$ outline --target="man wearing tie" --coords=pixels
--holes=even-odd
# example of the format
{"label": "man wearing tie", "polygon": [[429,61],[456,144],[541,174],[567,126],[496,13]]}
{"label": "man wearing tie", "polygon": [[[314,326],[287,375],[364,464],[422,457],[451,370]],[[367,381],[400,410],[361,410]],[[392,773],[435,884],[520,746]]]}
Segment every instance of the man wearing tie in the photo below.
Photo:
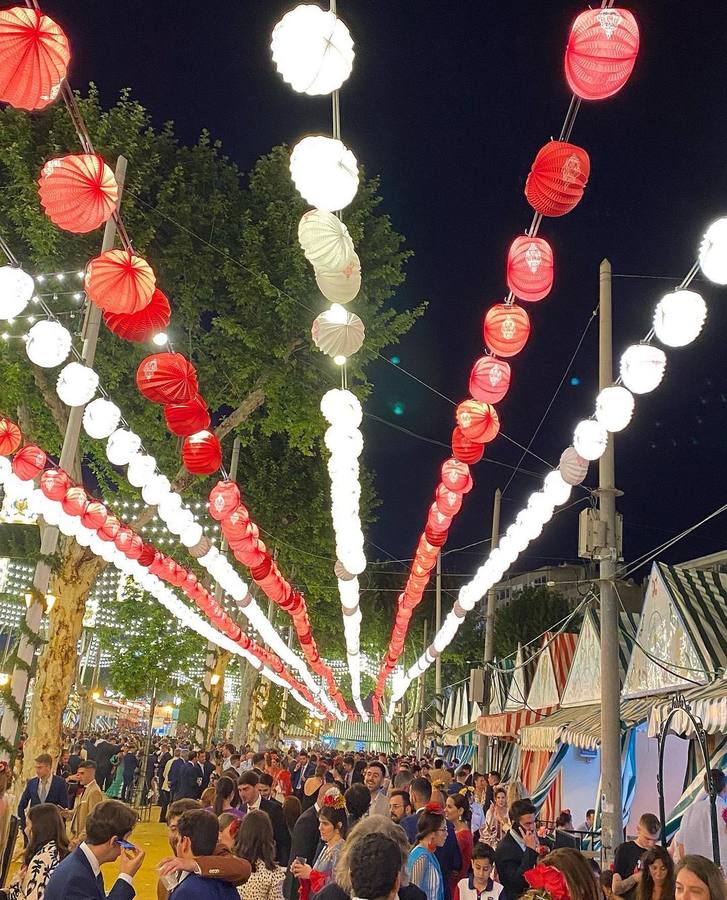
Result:
{"label": "man wearing tie", "polygon": [[41,754],[35,760],[37,776],[28,780],[18,806],[18,816],[23,834],[25,833],[26,817],[26,811],[29,806],[33,807],[43,803],[50,803],[65,809],[69,808],[69,802],[66,781],[61,776],[52,775],[52,757],[48,754]]}

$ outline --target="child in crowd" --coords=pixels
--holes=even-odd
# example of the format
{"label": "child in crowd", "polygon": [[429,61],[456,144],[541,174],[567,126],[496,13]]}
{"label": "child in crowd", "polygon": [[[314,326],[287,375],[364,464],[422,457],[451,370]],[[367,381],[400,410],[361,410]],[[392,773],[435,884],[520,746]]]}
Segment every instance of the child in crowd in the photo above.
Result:
{"label": "child in crowd", "polygon": [[493,879],[495,853],[492,847],[480,842],[473,848],[471,866],[471,874],[466,878],[461,879],[458,883],[452,900],[498,900],[503,889],[502,885]]}

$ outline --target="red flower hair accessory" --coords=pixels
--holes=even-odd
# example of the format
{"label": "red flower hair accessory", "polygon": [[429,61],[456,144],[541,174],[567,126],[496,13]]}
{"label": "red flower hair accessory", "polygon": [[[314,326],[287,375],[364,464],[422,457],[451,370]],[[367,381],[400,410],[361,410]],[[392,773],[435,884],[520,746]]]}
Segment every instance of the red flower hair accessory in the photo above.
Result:
{"label": "red flower hair accessory", "polygon": [[443,815],[444,811],[443,807],[439,803],[433,802],[429,802],[424,806],[425,811],[436,814]]}
{"label": "red flower hair accessory", "polygon": [[569,890],[563,873],[554,867],[546,865],[538,865],[537,867],[524,873],[524,877],[530,886],[540,895],[544,894],[555,900],[571,900]]}
{"label": "red flower hair accessory", "polygon": [[345,809],[345,802],[343,796],[339,793],[336,794],[328,794],[324,799],[323,805],[327,808],[340,809]]}

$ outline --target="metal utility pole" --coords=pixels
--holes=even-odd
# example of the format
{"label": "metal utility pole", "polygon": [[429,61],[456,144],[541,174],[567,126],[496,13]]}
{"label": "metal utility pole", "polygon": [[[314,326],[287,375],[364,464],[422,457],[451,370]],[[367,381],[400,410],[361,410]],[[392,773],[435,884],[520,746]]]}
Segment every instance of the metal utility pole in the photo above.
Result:
{"label": "metal utility pole", "polygon": [[[418,692],[420,705],[418,719],[419,717],[418,752],[418,758],[421,759],[424,755],[424,746],[426,721],[425,710],[425,675],[423,672],[419,678],[419,685]],[[428,629],[428,623],[425,618],[423,625],[423,652],[425,652],[427,647]]]}
{"label": "metal utility pole", "polygon": [[[435,617],[435,634],[439,632],[441,625],[442,599],[441,592],[441,553],[437,555],[436,566]],[[439,702],[442,691],[441,664],[441,654],[438,654],[435,662],[435,692]]]}
{"label": "metal utility pole", "polygon": [[[494,652],[494,624],[496,609],[496,590],[494,586],[488,591],[486,604],[484,654],[485,672],[485,698],[483,706],[483,715],[489,714],[491,695],[491,672],[487,664],[493,660]],[[500,516],[502,491],[497,487],[494,496],[492,522],[491,550],[496,549],[499,545]],[[484,774],[487,770],[488,738],[484,735],[478,734],[477,771]]]}
{"label": "metal utility pole", "polygon": [[[26,632],[21,634],[17,654],[18,660],[13,671],[11,685],[11,695],[20,710],[24,708],[34,660],[36,643],[29,636],[38,636],[45,604],[43,599],[47,593],[51,575],[51,567],[45,560],[54,554],[57,548],[59,532],[57,527],[45,524],[41,536],[40,557],[35,570],[33,585],[37,592],[26,612],[25,620]],[[84,406],[70,407],[59,463],[59,467],[72,474],[76,466],[78,445]],[[102,316],[101,309],[87,299],[83,335],[82,362],[88,366],[93,366]],[[13,745],[17,744],[21,721],[7,704],[0,725],[0,738]],[[117,230],[114,216],[106,222],[101,249],[101,253],[113,249]],[[119,204],[126,175],[127,159],[119,155],[115,171],[115,176],[119,190]],[[9,754],[3,752],[2,757],[7,758]]]}
{"label": "metal utility pole", "polygon": [[[614,434],[610,434],[606,451],[599,460],[599,519],[605,526],[605,546],[601,548],[600,563],[600,642],[601,664],[601,720],[602,844],[607,865],[612,862],[615,848],[623,839],[621,780],[620,686],[619,659],[619,617],[617,599],[613,580],[615,575],[617,550],[615,498]],[[613,381],[612,354],[612,294],[611,265],[605,258],[600,265],[599,288],[599,390],[609,387]]]}

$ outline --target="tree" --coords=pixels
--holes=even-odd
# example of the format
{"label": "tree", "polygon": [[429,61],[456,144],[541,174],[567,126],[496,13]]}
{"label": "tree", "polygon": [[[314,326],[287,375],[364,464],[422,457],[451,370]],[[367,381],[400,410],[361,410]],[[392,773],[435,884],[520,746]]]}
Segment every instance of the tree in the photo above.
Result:
{"label": "tree", "polygon": [[[516,652],[518,644],[530,642],[562,620],[573,610],[570,602],[561,594],[543,587],[527,587],[514,595],[509,604],[499,607],[496,613],[493,639],[495,656],[502,658]],[[571,624],[570,630],[577,630],[577,624]]]}
{"label": "tree", "polygon": [[[170,124],[155,130],[145,109],[125,92],[110,110],[102,107],[95,87],[78,102],[97,149],[111,164],[123,152],[129,164],[121,212],[136,249],[150,260],[175,312],[171,333],[176,349],[186,353],[197,367],[202,392],[214,414],[220,439],[236,432],[242,437],[242,482],[255,518],[265,530],[266,544],[278,549],[282,568],[295,565],[301,580],[311,571],[311,554],[330,557],[332,545],[327,496],[327,477],[320,450],[324,424],[318,408],[323,388],[337,384],[333,367],[310,346],[310,322],[322,307],[311,269],[297,244],[297,224],[306,207],[290,182],[287,148],[279,147],[260,160],[246,178],[205,132],[194,147],[180,146]],[[43,215],[34,181],[46,159],[79,149],[66,109],[57,104],[36,117],[11,108],[0,111],[0,231],[30,272],[77,271],[99,252],[100,235],[76,236],[60,231]],[[362,399],[371,390],[365,371],[380,350],[409,330],[424,308],[399,312],[388,304],[399,284],[408,252],[386,216],[379,213],[378,181],[362,179],[359,192],[345,216],[362,261],[365,282],[355,305],[368,329],[365,347],[349,363],[349,379]],[[31,712],[27,760],[42,751],[59,752],[60,724],[72,681],[76,658],[67,649],[77,645],[87,593],[105,564],[71,541],[62,540],[51,589],[58,599],[51,614],[49,641],[40,657]],[[202,499],[211,483],[195,478],[179,467],[177,442],[170,440],[159,408],[143,400],[134,387],[134,370],[149,348],[132,346],[103,330],[95,364],[104,385],[165,472],[174,475],[177,488]],[[27,436],[55,455],[59,453],[68,413],[54,392],[55,373],[29,365],[19,341],[9,340],[0,350],[4,410],[15,413]],[[110,499],[138,499],[121,474],[106,461],[102,446],[83,435],[74,474],[94,493]],[[77,332],[81,320],[71,291],[52,279],[45,300]],[[332,591],[319,590],[308,598],[315,628],[329,620]],[[279,515],[278,495],[287,497],[290,522]],[[29,324],[22,318],[13,328],[18,334]],[[153,511],[143,511],[140,521],[149,521]]]}

